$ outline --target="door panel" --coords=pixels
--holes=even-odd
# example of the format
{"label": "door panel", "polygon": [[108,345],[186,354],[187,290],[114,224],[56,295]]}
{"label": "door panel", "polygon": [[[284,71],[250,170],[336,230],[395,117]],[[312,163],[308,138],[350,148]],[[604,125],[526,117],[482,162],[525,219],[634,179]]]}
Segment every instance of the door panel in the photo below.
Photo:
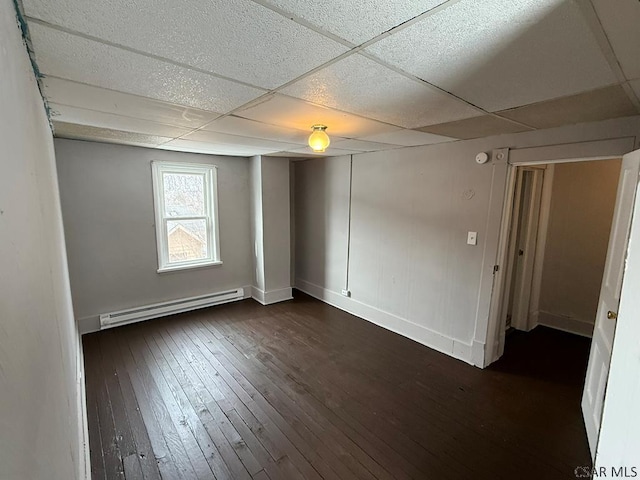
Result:
{"label": "door panel", "polygon": [[592,456],[595,454],[600,427],[604,397],[607,382],[617,314],[623,278],[627,247],[640,166],[640,149],[623,157],[614,214],[594,330],[582,402],[583,415]]}

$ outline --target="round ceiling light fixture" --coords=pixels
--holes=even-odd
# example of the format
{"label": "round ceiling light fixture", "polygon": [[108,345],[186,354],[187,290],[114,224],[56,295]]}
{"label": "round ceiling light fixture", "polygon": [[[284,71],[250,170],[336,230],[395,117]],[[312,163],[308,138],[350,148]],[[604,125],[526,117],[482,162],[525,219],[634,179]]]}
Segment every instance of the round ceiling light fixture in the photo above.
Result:
{"label": "round ceiling light fixture", "polygon": [[323,125],[317,124],[311,127],[312,131],[311,135],[309,136],[308,143],[311,148],[314,152],[319,153],[325,152],[326,148],[330,145],[330,139],[326,132],[327,126]]}

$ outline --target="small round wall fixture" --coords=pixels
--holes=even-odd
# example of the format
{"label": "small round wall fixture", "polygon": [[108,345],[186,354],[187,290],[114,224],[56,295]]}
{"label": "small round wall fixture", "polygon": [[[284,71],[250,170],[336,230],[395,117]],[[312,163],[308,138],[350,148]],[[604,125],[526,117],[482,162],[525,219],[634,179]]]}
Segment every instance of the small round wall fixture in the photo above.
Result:
{"label": "small round wall fixture", "polygon": [[314,152],[319,153],[325,152],[326,148],[330,145],[330,139],[326,132],[327,126],[319,124],[311,126],[312,132],[310,136],[309,135],[308,143],[310,147]]}
{"label": "small round wall fixture", "polygon": [[485,164],[489,159],[489,158],[488,154],[484,152],[481,152],[476,155],[475,160],[478,164]]}

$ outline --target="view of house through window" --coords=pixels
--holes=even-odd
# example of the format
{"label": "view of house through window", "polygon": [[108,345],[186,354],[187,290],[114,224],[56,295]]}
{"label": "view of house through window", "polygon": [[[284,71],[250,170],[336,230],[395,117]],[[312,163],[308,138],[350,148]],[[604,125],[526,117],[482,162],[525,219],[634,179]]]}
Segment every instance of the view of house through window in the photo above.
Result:
{"label": "view of house through window", "polygon": [[156,212],[156,227],[158,242],[159,271],[205,265],[219,262],[217,242],[216,193],[216,174],[215,167],[208,165],[178,164],[163,162],[153,162],[154,189]]}

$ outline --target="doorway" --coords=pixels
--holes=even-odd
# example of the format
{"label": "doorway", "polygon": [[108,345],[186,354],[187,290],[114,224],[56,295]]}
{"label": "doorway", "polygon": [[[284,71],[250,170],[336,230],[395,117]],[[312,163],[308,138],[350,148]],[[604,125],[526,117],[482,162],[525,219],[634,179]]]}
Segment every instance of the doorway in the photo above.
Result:
{"label": "doorway", "polygon": [[539,243],[538,238],[543,185],[546,166],[536,167],[518,167],[516,175],[516,186],[513,201],[513,211],[511,223],[512,229],[510,236],[507,269],[507,291],[505,295],[504,315],[505,331],[513,329],[527,331],[531,330],[529,315],[536,254],[536,247]]}
{"label": "doorway", "polygon": [[[602,177],[596,177],[595,182],[589,190],[596,202],[594,207],[579,203],[572,213],[582,213],[588,234],[581,233],[577,236],[565,235],[569,240],[560,256],[552,257],[546,245],[543,265],[547,265],[547,258],[553,268],[566,264],[565,260],[581,250],[580,246],[591,247],[589,232],[602,231],[608,235],[606,256],[596,308],[595,322],[590,327],[592,338],[581,404],[584,422],[592,458],[596,458],[608,379],[616,327],[623,283],[625,276],[629,239],[632,223],[640,169],[640,149],[624,154],[603,155],[588,161],[622,158],[616,188],[613,219],[607,231],[606,226],[598,228],[592,225],[593,214],[603,202],[601,197],[602,187]],[[579,160],[565,160],[563,154],[572,148],[559,146],[554,148],[524,151],[506,168],[507,185],[497,257],[503,265],[509,264],[508,244],[513,234],[516,223],[512,224],[517,168],[548,163],[555,165],[557,176],[561,164],[579,162]],[[485,365],[499,359],[504,352],[505,336],[505,309],[511,277],[507,278],[506,273],[497,264],[494,268],[494,283],[489,320]],[[565,194],[564,202],[557,202],[562,205],[575,199],[573,186],[585,186],[574,178],[567,188],[559,190]],[[629,344],[629,339],[615,339],[626,348]],[[564,217],[559,217],[560,227],[566,227]],[[588,266],[590,262],[577,262],[578,267]],[[537,324],[543,324],[541,307]],[[534,156],[544,157],[547,162],[537,161]],[[570,228],[564,228],[564,232],[577,233]],[[538,241],[543,226],[539,223]],[[540,219],[545,206],[542,202],[540,213]],[[565,286],[574,287],[573,283],[565,282]],[[549,185],[547,176],[543,190]],[[547,226],[551,230],[553,222],[549,221]],[[560,330],[561,325],[552,325]]]}
{"label": "doorway", "polygon": [[506,332],[515,330],[528,332],[540,325],[591,338],[595,321],[611,226],[613,219],[621,159],[591,161],[577,161],[531,166],[521,166],[516,168],[509,236],[501,321]]}

